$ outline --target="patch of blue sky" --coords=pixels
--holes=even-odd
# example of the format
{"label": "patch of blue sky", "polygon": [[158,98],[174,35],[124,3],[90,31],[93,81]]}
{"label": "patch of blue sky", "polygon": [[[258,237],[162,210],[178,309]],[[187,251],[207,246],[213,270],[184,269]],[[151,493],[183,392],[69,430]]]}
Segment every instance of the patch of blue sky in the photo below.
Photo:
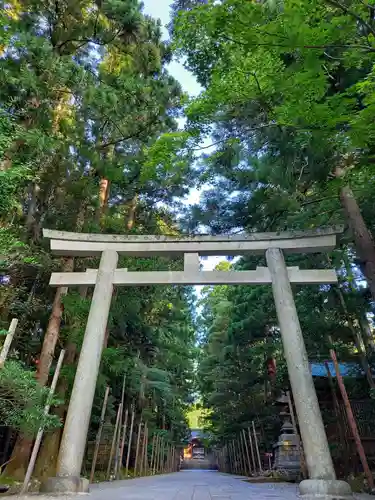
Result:
{"label": "patch of blue sky", "polygon": [[[197,81],[193,74],[184,67],[184,61],[178,60],[175,57],[168,66],[168,71],[176,80],[180,82],[182,89],[192,97],[199,95],[203,89]],[[171,16],[171,0],[143,0],[145,14],[161,21],[161,28],[164,40],[169,40],[169,35],[167,27],[170,22]],[[210,186],[207,186],[201,190],[191,189],[183,202],[188,205],[199,204],[201,192]],[[212,270],[220,262],[225,259],[222,257],[209,257],[201,260],[202,265],[204,270]],[[205,155],[215,148],[210,146],[212,139],[208,137],[201,145],[204,149]],[[180,117],[179,122],[180,129],[184,127],[186,120]],[[198,295],[202,287],[196,287]]]}
{"label": "patch of blue sky", "polygon": [[[203,90],[192,73],[185,69],[183,62],[174,58],[168,66],[168,71],[181,85],[182,89],[192,97],[197,96]],[[171,7],[171,0],[144,0],[144,13],[161,21],[161,28],[164,40],[169,40],[169,35],[167,27],[170,21]],[[189,205],[195,204],[199,202],[200,192],[196,189],[192,189],[184,201]],[[185,118],[179,118],[179,123],[180,129],[184,127],[186,121]],[[209,138],[202,146],[207,146],[211,143]]]}

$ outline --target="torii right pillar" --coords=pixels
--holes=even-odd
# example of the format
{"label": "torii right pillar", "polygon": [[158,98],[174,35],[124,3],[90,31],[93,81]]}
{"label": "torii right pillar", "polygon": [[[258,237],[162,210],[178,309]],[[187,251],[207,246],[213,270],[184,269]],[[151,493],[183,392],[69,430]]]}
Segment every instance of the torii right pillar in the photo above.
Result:
{"label": "torii right pillar", "polygon": [[273,292],[279,324],[281,332],[285,356],[297,414],[309,475],[309,479],[301,482],[299,486],[301,496],[304,500],[327,499],[331,500],[352,498],[352,493],[349,484],[343,481],[337,480],[330,452],[313,380],[309,366],[308,358],[295,304],[283,253],[280,249],[271,248],[266,251],[267,264],[271,275]]}

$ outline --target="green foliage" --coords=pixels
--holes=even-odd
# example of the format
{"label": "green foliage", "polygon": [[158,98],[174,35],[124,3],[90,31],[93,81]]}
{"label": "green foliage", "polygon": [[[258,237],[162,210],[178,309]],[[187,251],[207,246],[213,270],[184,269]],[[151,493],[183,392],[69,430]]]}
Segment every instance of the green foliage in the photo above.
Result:
{"label": "green foliage", "polygon": [[369,121],[373,116],[373,69],[375,61],[373,18],[368,21],[368,7],[358,0],[353,1],[348,11],[342,3],[317,0],[310,2],[285,1],[280,9],[275,3],[232,0],[228,2],[194,2],[185,10],[180,11],[174,20],[174,44],[187,61],[187,65],[205,88],[199,97],[191,101],[187,108],[188,128],[201,131],[202,138],[210,133],[216,146],[211,154],[203,156],[202,177],[214,187],[204,194],[201,207],[194,207],[189,229],[203,222],[215,232],[225,232],[236,226],[251,230],[278,230],[284,228],[308,228],[341,223],[350,216],[342,213],[338,194],[343,182],[349,183],[361,205],[363,215],[370,228],[374,228],[371,210],[367,209],[369,184],[362,181],[372,174],[374,144],[372,127]]}
{"label": "green foliage", "polygon": [[[282,345],[271,288],[264,286],[251,287],[245,286],[204,287],[201,302],[199,325],[201,352],[199,359],[198,374],[199,388],[204,408],[208,411],[205,421],[205,428],[213,434],[213,442],[224,442],[235,437],[241,429],[249,427],[253,419],[261,430],[261,446],[264,451],[270,450],[280,430],[279,408],[273,404],[281,390],[289,390],[289,380],[283,352],[289,347]],[[342,262],[335,254],[341,276],[341,292],[344,297],[345,309],[340,302],[338,288],[323,286],[305,286],[294,287],[295,298],[309,358],[312,362],[322,362],[330,358],[329,350],[333,344],[340,362],[353,361],[359,368],[366,358],[356,344],[356,334],[365,339],[365,333],[358,328],[360,315],[370,307],[364,298],[361,289],[356,287],[355,282],[343,273]],[[325,256],[297,256],[288,258],[288,265],[298,265],[303,268],[324,267]],[[354,398],[367,398],[370,392],[365,380],[361,378],[346,381],[348,393]],[[265,265],[260,259],[248,257],[241,259],[231,267],[240,270],[254,269],[256,265]],[[275,378],[270,378],[267,372],[268,359],[274,359],[277,369]],[[218,268],[231,268],[230,263],[224,262],[219,264]],[[355,326],[353,332],[348,325],[348,321]],[[317,390],[323,388],[318,381]],[[373,359],[369,351],[368,360]]]}
{"label": "green foliage", "polygon": [[[213,233],[279,231],[295,229],[308,229],[337,224],[359,229],[361,209],[365,224],[361,225],[361,234],[375,230],[374,222],[373,157],[375,149],[373,130],[374,101],[375,27],[372,5],[356,0],[348,3],[320,0],[311,1],[253,2],[234,0],[223,2],[176,2],[173,22],[174,46],[204,90],[186,106],[187,130],[202,140],[211,137],[212,149],[202,155],[200,163],[200,181],[207,186],[201,197],[200,204],[192,207],[189,218],[184,221],[186,230],[193,231],[204,226]],[[199,368],[200,388],[205,406],[212,411],[207,424],[219,440],[227,440],[253,419],[263,424],[263,446],[270,445],[275,428],[276,409],[272,408],[265,362],[269,356],[277,361],[277,376],[272,388],[274,393],[289,385],[270,287],[205,289],[202,301],[202,317],[199,322],[202,347]],[[367,266],[374,258],[373,242],[369,242],[364,250],[359,239],[346,231],[338,251],[332,255],[288,257],[288,264],[309,268],[335,267],[340,277],[339,287],[295,287],[295,296],[309,357],[312,361],[329,359],[329,349],[333,344],[340,360],[356,361],[364,367],[374,359],[371,347],[358,348],[358,335],[366,339],[365,326],[359,324],[373,308],[368,291],[359,285],[363,271],[370,284],[375,278]],[[256,265],[265,265],[262,259],[245,258],[234,265],[240,269],[254,269]],[[345,203],[343,186],[352,190],[351,207]],[[350,393],[359,397],[363,394],[363,379],[362,388],[351,386]]]}
{"label": "green foliage", "polygon": [[191,429],[199,429],[203,428],[204,424],[206,418],[209,417],[207,410],[203,409],[199,404],[195,404],[191,409],[189,409],[187,416],[189,423],[190,430]]}
{"label": "green foliage", "polygon": [[[204,88],[198,97],[190,100],[166,69],[172,55],[170,44],[163,42],[159,23],[143,14],[139,0],[64,1],[62,8],[44,1],[8,2],[1,11],[0,144],[0,256],[1,276],[0,325],[5,327],[13,316],[20,320],[13,346],[22,364],[10,360],[0,374],[8,391],[0,404],[18,403],[13,413],[4,405],[4,422],[23,431],[34,432],[45,393],[36,384],[31,368],[38,357],[49,322],[55,292],[48,286],[50,272],[67,268],[81,271],[99,267],[97,258],[54,259],[41,236],[42,227],[81,232],[176,235],[206,227],[213,233],[315,228],[323,225],[352,222],[353,214],[342,210],[342,186],[351,186],[370,230],[374,230],[374,95],[375,31],[372,7],[358,0],[345,4],[326,0],[272,2],[181,0],[173,1],[173,46]],[[196,390],[200,391],[207,426],[219,441],[227,440],[255,419],[262,431],[262,443],[268,450],[278,428],[277,410],[271,403],[275,394],[289,386],[271,287],[205,287],[201,296],[199,317],[195,318],[196,298],[191,287],[119,287],[114,291],[89,435],[93,440],[98,424],[106,385],[111,388],[108,417],[114,419],[120,399],[124,374],[126,378],[125,405],[149,423],[150,435],[158,433],[177,443],[187,437],[187,413]],[[332,341],[341,360],[371,362],[369,351],[359,353],[352,340],[366,333],[362,321],[371,310],[368,293],[357,284],[360,276],[350,238],[345,234],[339,250],[331,255],[288,257],[288,264],[309,268],[335,267],[340,277],[339,287],[295,287],[295,295],[310,359],[325,360]],[[62,391],[68,401],[91,300],[91,290],[70,291],[63,299],[62,327],[56,332],[60,346],[68,348],[70,356],[61,373]],[[181,270],[182,260],[120,258],[119,266],[134,270]],[[196,185],[206,186],[200,205],[182,210],[181,199]],[[234,269],[253,269],[265,260],[247,257],[234,264]],[[269,357],[277,361],[277,378],[269,381],[264,364]],[[196,161],[200,142],[209,136],[215,145]],[[186,113],[186,129],[178,130],[176,118]],[[219,264],[220,271],[232,268],[228,262]],[[353,394],[367,391],[353,386]],[[52,417],[48,427],[58,422]],[[26,406],[28,398],[36,404]]]}
{"label": "green foliage", "polygon": [[[176,120],[186,99],[178,82],[168,74],[167,65],[171,58],[170,45],[163,41],[159,22],[143,14],[139,0],[67,1],[53,5],[43,0],[7,3],[1,11],[0,144],[0,327],[7,326],[11,317],[20,319],[12,347],[20,361],[18,379],[35,380],[31,370],[37,360],[46,361],[40,354],[50,319],[55,290],[49,287],[50,272],[66,268],[80,270],[98,267],[98,259],[83,258],[75,260],[52,258],[47,243],[42,238],[41,227],[84,232],[179,234],[175,211],[193,184],[191,135],[178,129]],[[146,415],[152,432],[162,428],[176,443],[187,434],[185,412],[191,393],[189,383],[193,366],[195,333],[190,289],[147,287],[115,290],[92,414],[90,438],[96,434],[106,384],[111,388],[108,417],[114,417],[121,397],[122,381],[126,373],[126,406],[135,405],[137,416]],[[55,327],[56,352],[64,346],[67,352],[59,381],[59,390],[68,402],[93,291],[70,291],[64,298],[61,325]],[[20,394],[19,410],[2,421],[22,431],[31,431],[40,409],[34,396],[33,414],[24,404]],[[125,259],[119,265],[133,269],[172,269],[180,267],[182,262],[161,259]]]}
{"label": "green foliage", "polygon": [[[47,430],[53,429],[61,425],[60,420],[54,415],[44,415],[44,406],[47,400],[48,393],[48,389],[40,387],[35,377],[35,373],[26,369],[24,365],[17,361],[10,360],[6,362],[4,366],[0,371],[0,418],[3,425],[7,425],[21,431],[31,437],[35,436],[40,426],[42,426]],[[61,404],[59,400],[55,398],[49,401],[51,405]]]}

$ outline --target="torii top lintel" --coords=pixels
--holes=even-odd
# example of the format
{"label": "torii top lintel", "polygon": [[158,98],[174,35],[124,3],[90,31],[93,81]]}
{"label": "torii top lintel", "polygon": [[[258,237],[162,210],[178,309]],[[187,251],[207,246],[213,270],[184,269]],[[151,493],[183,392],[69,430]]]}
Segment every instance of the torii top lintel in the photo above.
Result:
{"label": "torii top lintel", "polygon": [[286,253],[310,253],[330,251],[336,246],[336,235],[342,233],[342,227],[305,231],[269,233],[256,233],[214,236],[210,235],[180,236],[148,235],[123,235],[84,233],[77,233],[44,229],[43,236],[51,241],[51,250],[56,255],[79,256],[98,256],[105,250],[114,250],[123,255],[148,257],[156,255],[169,256],[179,256],[188,253],[197,253],[202,256],[213,255],[231,255],[262,254],[269,248],[279,248]]}

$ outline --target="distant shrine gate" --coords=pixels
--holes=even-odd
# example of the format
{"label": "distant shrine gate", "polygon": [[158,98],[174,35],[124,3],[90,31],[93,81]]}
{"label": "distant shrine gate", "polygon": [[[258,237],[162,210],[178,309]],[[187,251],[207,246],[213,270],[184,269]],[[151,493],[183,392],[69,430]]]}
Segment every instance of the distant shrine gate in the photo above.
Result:
{"label": "distant shrine gate", "polygon": [[[108,316],[114,286],[134,286],[164,284],[172,285],[213,285],[224,284],[259,285],[272,284],[274,298],[295,405],[310,479],[299,483],[302,497],[348,498],[351,494],[350,485],[336,478],[310,369],[306,350],[290,284],[337,284],[337,277],[334,270],[303,270],[296,267],[286,267],[284,254],[327,252],[336,247],[336,236],[341,230],[330,229],[326,230],[288,233],[256,233],[244,235],[214,236],[203,235],[188,237],[160,236],[156,235],[135,236],[71,233],[52,230],[43,230],[44,237],[50,239],[51,249],[55,255],[100,257],[99,269],[84,272],[52,273],[50,285],[56,287],[95,286],[63,434],[59,453],[56,477],[48,480],[48,490],[61,492],[79,492],[84,489],[80,476]],[[250,254],[265,255],[268,267],[259,267],[250,271],[200,271],[199,256],[233,256]],[[169,257],[184,256],[184,269],[180,271],[157,271],[135,272],[117,268],[118,254],[141,257],[160,256]]]}

